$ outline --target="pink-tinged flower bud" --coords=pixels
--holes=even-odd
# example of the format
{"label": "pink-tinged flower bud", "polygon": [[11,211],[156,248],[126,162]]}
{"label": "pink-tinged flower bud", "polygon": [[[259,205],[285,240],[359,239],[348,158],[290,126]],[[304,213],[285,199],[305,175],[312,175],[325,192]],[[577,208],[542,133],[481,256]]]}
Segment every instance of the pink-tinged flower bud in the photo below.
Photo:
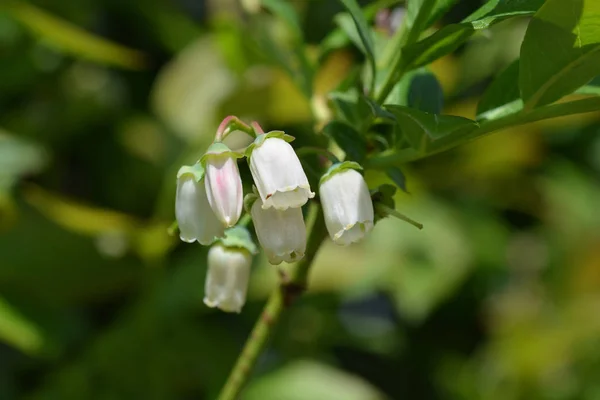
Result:
{"label": "pink-tinged flower bud", "polygon": [[286,135],[280,131],[273,131],[266,134],[259,135],[253,144],[249,146],[247,153],[250,169],[256,186],[262,201],[262,207],[266,209],[272,207],[279,210],[285,210],[289,208],[297,208],[303,206],[309,199],[314,197],[304,171],[297,155],[288,141],[293,140],[292,136]]}
{"label": "pink-tinged flower bud", "polygon": [[217,217],[225,226],[230,227],[236,224],[240,217],[243,203],[243,193],[242,184],[239,171],[237,164],[237,159],[242,155],[235,153],[222,143],[213,143],[201,160],[205,164],[206,174],[205,183],[208,200],[211,207]]}
{"label": "pink-tinged flower bud", "polygon": [[265,251],[268,259],[271,264],[277,265],[284,261],[289,263],[297,261],[303,258],[306,248],[306,229],[301,208],[289,208],[285,210],[280,210],[273,208],[264,209],[261,199],[258,197],[251,207],[251,215],[259,242]]}
{"label": "pink-tinged flower bud", "polygon": [[222,237],[224,233],[224,226],[216,217],[209,204],[203,180],[204,178],[204,170],[200,164],[195,164],[193,167],[185,166],[180,169],[177,176],[177,185],[175,207],[175,212],[180,234],[181,241],[192,242],[197,241],[203,245],[209,245],[217,238]]}
{"label": "pink-tinged flower bud", "polygon": [[327,229],[332,240],[337,244],[346,245],[357,242],[364,238],[366,234],[372,230],[374,223],[374,208],[367,185],[362,175],[357,170],[363,169],[355,162],[345,162],[333,165],[321,179],[319,191]]}

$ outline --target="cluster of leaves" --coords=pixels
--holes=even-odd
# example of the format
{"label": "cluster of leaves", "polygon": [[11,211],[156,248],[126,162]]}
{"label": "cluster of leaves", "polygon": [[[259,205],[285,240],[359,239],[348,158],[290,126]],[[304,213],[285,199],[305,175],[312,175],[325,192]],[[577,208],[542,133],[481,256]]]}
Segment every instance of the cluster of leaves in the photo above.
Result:
{"label": "cluster of leaves", "polygon": [[[596,23],[600,9],[600,2],[579,0],[491,0],[460,22],[447,25],[433,33],[431,27],[457,1],[449,0],[408,0],[403,20],[391,35],[375,30],[370,23],[380,6],[395,2],[378,2],[363,11],[355,0],[341,0],[347,11],[336,16],[339,27],[324,40],[323,53],[347,44],[344,37],[351,41],[365,56],[365,65],[345,79],[329,96],[336,117],[323,128],[323,133],[334,140],[346,153],[347,158],[372,168],[385,170],[401,189],[405,189],[405,179],[398,167],[404,163],[429,156],[497,131],[545,119],[593,111],[600,109],[600,98],[594,96],[560,103],[555,102],[572,93],[598,95],[600,91],[596,85],[586,85],[600,73],[600,29]],[[519,17],[532,17],[522,44],[520,58],[515,61],[492,82],[479,102],[476,119],[442,114],[443,96],[440,84],[428,68],[429,64],[453,52],[478,32],[507,19]],[[298,26],[291,11],[281,2],[268,1],[264,5],[283,17],[294,26]],[[295,71],[296,76],[303,76],[301,71]]]}

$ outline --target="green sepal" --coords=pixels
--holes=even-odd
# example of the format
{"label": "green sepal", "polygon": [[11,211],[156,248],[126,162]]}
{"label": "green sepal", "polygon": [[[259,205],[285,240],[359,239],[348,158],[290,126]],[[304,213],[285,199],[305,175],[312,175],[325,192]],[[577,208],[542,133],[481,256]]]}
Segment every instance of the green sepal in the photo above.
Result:
{"label": "green sepal", "polygon": [[247,250],[251,254],[258,254],[258,249],[253,241],[251,236],[248,230],[244,227],[239,226],[235,226],[226,230],[223,238],[218,239],[217,243],[219,243],[228,248],[239,248]]}
{"label": "green sepal", "polygon": [[200,159],[201,164],[205,164],[208,157],[211,156],[226,156],[231,157],[236,159],[243,158],[244,154],[231,150],[228,146],[221,142],[213,142],[209,147],[205,153]]}
{"label": "green sepal", "polygon": [[394,185],[385,184],[380,186],[376,189],[370,192],[373,203],[375,215],[374,218],[374,223],[376,223],[383,218],[391,216],[404,221],[420,229],[424,229],[422,224],[403,214],[396,210],[395,209],[395,202],[393,197],[398,189]]}
{"label": "green sepal", "polygon": [[388,214],[380,211],[382,210],[376,205],[382,204],[390,208],[394,209],[395,205],[394,196],[397,190],[396,186],[388,184],[383,184],[376,189],[371,191],[371,197],[374,205],[375,215],[374,221],[375,223],[381,219],[387,217]]}
{"label": "green sepal", "polygon": [[177,177],[178,180],[181,177],[186,174],[190,174],[194,176],[196,182],[200,182],[203,178],[205,173],[205,169],[204,168],[200,162],[197,163],[191,166],[184,165],[178,170]]}
{"label": "green sepal", "polygon": [[245,211],[249,214],[251,213],[251,210],[254,203],[260,197],[255,193],[248,193],[244,198],[243,202]]}
{"label": "green sepal", "polygon": [[278,138],[283,140],[287,142],[291,142],[296,139],[293,136],[285,134],[283,131],[271,131],[264,134],[261,134],[257,136],[253,143],[248,146],[245,151],[245,157],[250,158],[252,152],[256,147],[260,147],[266,139],[271,138]]}
{"label": "green sepal", "polygon": [[336,174],[340,173],[347,170],[352,169],[357,171],[362,172],[363,170],[362,166],[356,162],[350,161],[344,161],[344,162],[333,164],[320,179],[319,185],[321,185]]}

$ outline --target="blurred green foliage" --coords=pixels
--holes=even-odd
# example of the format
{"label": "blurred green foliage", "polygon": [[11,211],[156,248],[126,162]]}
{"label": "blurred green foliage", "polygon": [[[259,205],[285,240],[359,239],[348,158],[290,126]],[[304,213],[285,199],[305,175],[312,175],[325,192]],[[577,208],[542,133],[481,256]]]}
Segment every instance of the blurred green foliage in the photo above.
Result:
{"label": "blurred green foliage", "polygon": [[[331,113],[326,104],[343,111],[347,98],[326,93],[344,86],[344,79],[357,73],[355,63],[362,59],[360,35],[347,37],[348,15],[337,1],[242,1],[236,1],[101,0],[4,1],[0,6],[0,335],[0,399],[168,399],[213,398],[224,381],[266,297],[276,282],[276,272],[261,256],[255,261],[249,303],[241,315],[225,315],[202,305],[206,248],[182,245],[165,233],[173,218],[174,176],[180,164],[192,162],[207,148],[219,120],[230,114],[258,120],[268,129],[282,129],[297,137],[298,146],[317,140],[310,134]],[[401,181],[408,191],[395,194],[396,206],[426,225],[421,232],[396,220],[382,220],[364,244],[343,249],[327,242],[317,256],[307,294],[286,313],[242,398],[267,400],[370,399],[600,399],[600,114],[596,112],[518,126],[395,170],[366,172],[369,186]],[[542,58],[515,63],[528,21],[526,17],[500,22],[483,32],[494,20],[463,21],[458,29],[467,31],[455,52],[412,74],[420,76],[418,91],[401,84],[390,96],[407,100],[411,108],[471,118],[517,99],[516,73]],[[482,4],[477,0],[447,2],[450,11],[434,27],[460,22]],[[565,79],[545,93],[532,82],[530,101],[548,103],[561,91],[581,84]],[[367,20],[383,35],[391,22],[373,11],[394,1],[365,2]],[[492,85],[477,108],[486,86],[502,71],[504,85]],[[247,145],[247,137],[231,137],[235,147]],[[382,111],[365,106],[367,116]],[[431,30],[428,20],[415,22]],[[583,93],[598,95],[591,85]],[[578,59],[582,53],[562,55]]]}

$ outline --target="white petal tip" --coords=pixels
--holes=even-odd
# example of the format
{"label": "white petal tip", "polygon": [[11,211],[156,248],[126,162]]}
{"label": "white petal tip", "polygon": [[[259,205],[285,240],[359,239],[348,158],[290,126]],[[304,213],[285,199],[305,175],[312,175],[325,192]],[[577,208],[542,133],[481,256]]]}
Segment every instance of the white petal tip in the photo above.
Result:
{"label": "white petal tip", "polygon": [[206,297],[203,300],[204,304],[210,308],[218,308],[222,311],[227,312],[238,313],[238,315],[241,311],[241,307],[237,307],[232,304],[225,303],[221,303],[220,301],[211,300]]}
{"label": "white petal tip", "polygon": [[366,236],[373,228],[373,221],[363,221],[357,223],[348,225],[333,235],[332,239],[337,245],[346,246],[359,242],[366,237]]}
{"label": "white petal tip", "polygon": [[268,260],[270,264],[274,265],[278,265],[285,261],[287,263],[293,263],[299,261],[304,257],[304,253],[297,252],[293,250],[292,252],[283,254],[272,254],[268,255]]}
{"label": "white petal tip", "polygon": [[314,198],[315,193],[310,191],[310,187],[306,185],[299,186],[287,187],[280,190],[277,190],[273,193],[267,195],[263,202],[262,207],[263,209],[274,208],[278,210],[285,210],[289,208],[297,208],[301,207],[307,203],[309,199]]}
{"label": "white petal tip", "polygon": [[181,235],[179,236],[180,240],[186,243],[192,243],[197,240],[195,239],[197,238],[191,237],[192,238],[185,237]]}

